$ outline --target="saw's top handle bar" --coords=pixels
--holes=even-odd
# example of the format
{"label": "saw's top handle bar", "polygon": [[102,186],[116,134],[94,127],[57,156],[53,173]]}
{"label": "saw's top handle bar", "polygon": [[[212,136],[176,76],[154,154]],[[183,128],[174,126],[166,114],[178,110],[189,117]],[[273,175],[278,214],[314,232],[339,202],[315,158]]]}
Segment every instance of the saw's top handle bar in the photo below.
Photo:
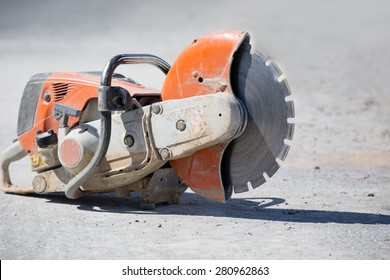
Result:
{"label": "saw's top handle bar", "polygon": [[119,54],[121,55],[114,56],[106,65],[102,73],[101,84],[103,86],[111,86],[111,81],[115,70],[119,65],[124,64],[150,64],[158,68],[166,75],[170,69],[170,65],[162,59],[156,56],[148,54]]}
{"label": "saw's top handle bar", "polygon": [[[100,111],[101,119],[101,126],[99,140],[96,152],[91,160],[85,168],[69,181],[65,188],[65,194],[68,198],[75,199],[79,197],[83,194],[79,188],[94,172],[97,166],[101,163],[107,152],[110,141],[111,133],[111,111]],[[101,82],[101,87],[110,87],[111,85],[112,77],[116,68],[122,64],[150,64],[155,66],[166,74],[168,73],[170,66],[167,62],[157,56],[146,54],[121,54],[112,58],[106,65],[102,73]],[[98,98],[98,103],[104,102],[104,98],[102,96],[102,91],[99,89]]]}

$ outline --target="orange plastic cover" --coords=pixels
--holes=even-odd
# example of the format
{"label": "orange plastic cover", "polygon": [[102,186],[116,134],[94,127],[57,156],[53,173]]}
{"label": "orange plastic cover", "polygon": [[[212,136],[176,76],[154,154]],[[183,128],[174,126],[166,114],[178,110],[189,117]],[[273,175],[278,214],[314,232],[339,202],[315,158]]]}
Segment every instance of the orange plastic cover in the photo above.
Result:
{"label": "orange plastic cover", "polygon": [[[54,103],[64,104],[68,105],[79,110],[83,110],[90,99],[97,98],[98,94],[98,88],[100,84],[100,75],[94,75],[82,73],[53,73],[47,77],[42,87],[36,108],[33,127],[22,134],[18,136],[18,138],[25,151],[31,154],[37,152],[38,148],[35,139],[38,130],[46,131],[52,129],[57,133],[62,120],[55,120],[53,113]],[[112,86],[121,86],[129,91],[132,96],[150,95],[159,96],[159,91],[125,81],[113,79]],[[70,116],[67,124],[71,127],[79,122],[80,117],[74,117]],[[58,96],[55,94],[57,85],[61,86]],[[45,100],[44,94],[50,94],[50,98]],[[70,92],[67,94],[64,92]]]}
{"label": "orange plastic cover", "polygon": [[[230,70],[234,54],[245,38],[249,36],[247,32],[228,31],[225,30],[211,33],[203,37],[194,40],[179,56],[171,68],[164,83],[162,91],[162,100],[178,99],[195,96],[210,94],[223,91],[232,93],[230,82]],[[225,201],[230,198],[225,196],[225,192],[220,173],[220,166],[223,153],[227,145],[225,142],[199,151],[188,157],[176,160],[170,161],[172,166],[175,171],[188,186],[196,193],[208,199],[219,201]]]}

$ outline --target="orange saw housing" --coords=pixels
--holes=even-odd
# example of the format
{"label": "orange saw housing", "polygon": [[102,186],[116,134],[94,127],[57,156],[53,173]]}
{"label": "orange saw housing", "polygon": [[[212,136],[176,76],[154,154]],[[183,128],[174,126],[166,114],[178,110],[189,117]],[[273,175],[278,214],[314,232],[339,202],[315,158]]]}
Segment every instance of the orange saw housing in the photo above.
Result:
{"label": "orange saw housing", "polygon": [[[249,40],[249,34],[246,32],[240,32],[223,30],[217,32],[211,33],[199,39],[195,39],[180,55],[172,66],[166,78],[162,91],[162,100],[178,99],[221,92],[227,92],[232,93],[232,89],[230,81],[230,72],[234,54],[245,39]],[[214,146],[199,151],[188,157],[176,160],[170,161],[172,166],[175,171],[188,186],[196,193],[208,199],[219,201],[225,201],[230,198],[232,190],[223,186],[220,172],[222,155],[228,143],[221,143]]]}
{"label": "orange saw housing", "polygon": [[[19,140],[25,151],[31,154],[36,153],[38,149],[36,142],[36,136],[38,131],[46,131],[52,129],[56,134],[62,121],[54,119],[53,109],[55,104],[62,104],[70,106],[83,112],[89,101],[98,98],[98,88],[100,84],[101,77],[99,72],[92,72],[90,73],[44,73],[33,76],[28,83],[20,105],[18,127],[17,131]],[[120,86],[126,89],[134,98],[151,97],[155,97],[159,98],[160,92],[156,90],[139,85],[124,77],[113,78],[113,86]],[[77,124],[82,116],[77,117],[69,116],[68,125],[71,127]]]}

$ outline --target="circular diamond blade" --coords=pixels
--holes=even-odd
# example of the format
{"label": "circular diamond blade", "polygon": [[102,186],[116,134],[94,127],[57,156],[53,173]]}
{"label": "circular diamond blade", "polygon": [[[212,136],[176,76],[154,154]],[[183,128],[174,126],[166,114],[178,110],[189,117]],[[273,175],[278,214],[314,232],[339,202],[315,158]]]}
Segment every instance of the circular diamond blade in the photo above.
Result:
{"label": "circular diamond blade", "polygon": [[234,56],[231,73],[231,82],[234,94],[242,103],[247,110],[248,122],[244,132],[230,143],[226,149],[222,159],[221,168],[221,175],[225,189],[234,189],[235,193],[248,191],[249,187],[256,188],[265,182],[264,172],[270,177],[280,168],[275,158],[284,160],[290,147],[285,143],[285,139],[292,140],[294,125],[287,120],[294,117],[294,107],[292,101],[286,101],[286,97],[291,94],[286,80],[281,77],[282,73],[274,62],[269,62],[265,56],[258,52],[250,53],[251,45],[245,41]]}

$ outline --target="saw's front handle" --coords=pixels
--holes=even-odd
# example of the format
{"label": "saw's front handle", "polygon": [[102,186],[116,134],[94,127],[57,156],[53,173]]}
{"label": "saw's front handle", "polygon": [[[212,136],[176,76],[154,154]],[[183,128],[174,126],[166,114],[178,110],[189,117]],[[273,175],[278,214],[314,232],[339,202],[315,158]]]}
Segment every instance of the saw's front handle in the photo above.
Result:
{"label": "saw's front handle", "polygon": [[35,193],[32,187],[28,187],[20,186],[13,185],[10,176],[9,167],[11,163],[23,158],[28,154],[24,150],[19,141],[17,140],[10,146],[4,151],[0,158],[0,189],[7,193],[20,194],[28,194]]}
{"label": "saw's front handle", "polygon": [[102,74],[101,85],[104,86],[110,86],[113,75],[115,70],[119,65],[124,64],[149,64],[154,66],[158,68],[166,75],[170,69],[171,66],[164,60],[156,56],[148,54],[120,54],[113,57],[106,65],[104,69]]}
{"label": "saw's front handle", "polygon": [[167,62],[157,56],[146,54],[121,54],[112,58],[106,65],[102,73],[101,84],[98,94],[98,109],[100,112],[100,118],[101,124],[99,141],[96,152],[91,160],[85,168],[69,181],[65,188],[65,194],[68,198],[73,199],[80,197],[83,193],[79,188],[94,172],[96,168],[101,162],[105,156],[110,142],[111,132],[111,111],[115,110],[123,105],[123,109],[127,108],[126,100],[129,100],[127,92],[120,88],[111,87],[111,83],[114,72],[117,67],[122,64],[150,64],[160,69],[164,74],[168,73],[170,66]]}

